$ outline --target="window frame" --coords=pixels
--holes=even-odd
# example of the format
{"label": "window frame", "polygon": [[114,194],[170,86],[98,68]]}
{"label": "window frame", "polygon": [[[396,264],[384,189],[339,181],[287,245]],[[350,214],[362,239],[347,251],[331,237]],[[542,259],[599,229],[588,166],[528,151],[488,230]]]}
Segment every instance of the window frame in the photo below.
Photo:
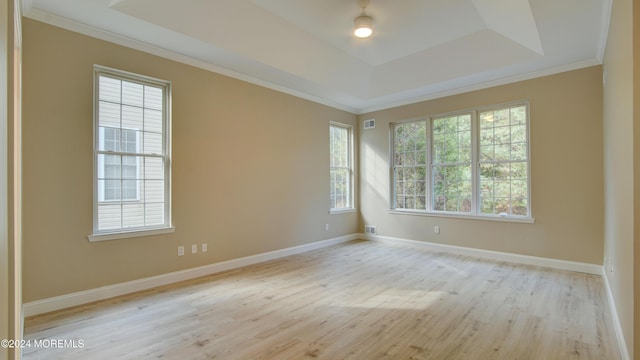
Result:
{"label": "window frame", "polygon": [[[172,233],[176,228],[172,226],[171,196],[171,111],[172,85],[170,81],[164,80],[98,65],[94,65],[93,72],[94,89],[93,94],[93,233],[87,236],[90,242]],[[98,230],[98,204],[103,201],[99,193],[98,177],[100,164],[99,160],[99,154],[103,154],[105,150],[99,150],[100,141],[99,110],[99,85],[101,75],[124,81],[162,88],[163,94],[162,119],[162,146],[163,150],[161,154],[145,154],[140,148],[139,134],[137,134],[136,156],[163,158],[164,164],[163,168],[164,214],[164,224],[136,227],[122,227],[114,229]],[[128,151],[120,151],[113,154],[125,156],[131,156]],[[140,199],[139,186],[137,184],[138,200]],[[141,167],[138,159],[136,167]]]}
{"label": "window frame", "polygon": [[[532,216],[531,181],[530,103],[526,100],[468,109],[408,119],[390,123],[389,138],[389,205],[388,212],[394,214],[401,214],[434,217],[485,220],[532,223],[536,220]],[[525,106],[526,149],[527,187],[527,215],[506,215],[481,213],[480,198],[480,168],[481,164],[480,153],[480,125],[479,114],[485,112],[506,109],[520,106]],[[471,213],[434,210],[434,181],[433,168],[434,164],[433,137],[433,120],[462,115],[471,114],[471,160],[472,194]],[[426,170],[427,181],[428,185],[425,190],[426,204],[426,210],[396,208],[396,182],[394,169],[395,165],[395,129],[397,125],[404,124],[413,122],[426,122],[426,155],[427,159]]]}
{"label": "window frame", "polygon": [[[330,121],[329,128],[329,135],[332,127],[342,128],[347,130],[347,142],[348,140],[347,149],[348,153],[347,158],[348,165],[347,167],[348,171],[349,189],[349,207],[339,208],[331,208],[331,199],[329,199],[329,214],[335,214],[355,212],[356,208],[355,203],[356,199],[355,192],[355,180],[356,182],[354,155],[354,127],[351,125],[333,121]],[[329,176],[331,176],[331,171],[333,168],[329,162]],[[331,154],[331,139],[329,139],[329,154]],[[331,186],[329,186],[329,197],[331,197]],[[331,179],[329,179],[329,183],[331,184]]]}

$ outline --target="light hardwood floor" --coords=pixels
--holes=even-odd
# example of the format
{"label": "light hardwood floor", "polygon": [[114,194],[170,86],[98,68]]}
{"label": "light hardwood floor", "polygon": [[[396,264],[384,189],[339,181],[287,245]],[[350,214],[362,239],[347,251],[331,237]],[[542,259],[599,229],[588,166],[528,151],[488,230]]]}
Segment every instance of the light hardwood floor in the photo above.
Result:
{"label": "light hardwood floor", "polygon": [[119,298],[25,319],[26,339],[81,339],[85,347],[74,349],[24,349],[24,359],[361,359],[545,359],[619,359],[603,283],[599,276],[437,253],[413,245],[356,241]]}

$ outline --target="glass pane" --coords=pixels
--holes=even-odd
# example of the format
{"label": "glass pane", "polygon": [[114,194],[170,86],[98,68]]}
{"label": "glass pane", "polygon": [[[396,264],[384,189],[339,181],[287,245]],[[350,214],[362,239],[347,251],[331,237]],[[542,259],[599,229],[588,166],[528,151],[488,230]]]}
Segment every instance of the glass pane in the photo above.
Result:
{"label": "glass pane", "polygon": [[480,212],[486,214],[494,214],[495,209],[493,197],[485,197],[481,199],[481,207]]}
{"label": "glass pane", "polygon": [[120,129],[114,128],[109,128],[99,127],[99,136],[98,140],[99,144],[99,150],[104,151],[113,151],[115,152],[120,151]]}
{"label": "glass pane", "polygon": [[520,124],[526,124],[526,106],[518,106],[520,107],[515,107],[510,109],[511,120],[511,124],[513,125]]}
{"label": "glass pane", "polygon": [[123,216],[123,228],[132,227],[141,227],[145,226],[145,209],[144,204],[123,204],[122,208]]}
{"label": "glass pane", "polygon": [[162,158],[150,157],[144,157],[144,178],[148,180],[160,180],[164,179],[164,167]]}
{"label": "glass pane", "polygon": [[425,202],[424,197],[420,196],[414,196],[413,198],[414,206],[416,210],[426,210],[426,206]]}
{"label": "glass pane", "polygon": [[141,107],[143,106],[143,98],[144,100],[143,91],[143,85],[127,81],[122,81],[122,102],[123,104]]}
{"label": "glass pane", "polygon": [[144,107],[152,109],[161,110],[163,109],[163,89],[161,88],[150,86],[145,86],[144,93]]}
{"label": "glass pane", "polygon": [[121,97],[121,81],[117,79],[112,78],[101,75],[99,75],[99,100],[109,102],[120,103]]}
{"label": "glass pane", "polygon": [[123,105],[122,108],[122,128],[134,130],[143,130],[143,109],[138,107]]}
{"label": "glass pane", "polygon": [[505,180],[509,179],[510,177],[510,164],[508,163],[499,163],[494,165],[494,179]]}
{"label": "glass pane", "polygon": [[510,152],[511,148],[509,145],[496,145],[495,148],[495,155],[494,160],[497,161],[506,161],[510,160],[510,156],[511,156]]}
{"label": "glass pane", "polygon": [[394,199],[394,206],[392,207],[399,209],[404,208],[403,200],[403,196],[397,195]]}
{"label": "glass pane", "polygon": [[144,132],[151,132],[162,133],[163,131],[162,115],[162,111],[150,109],[144,109]]}
{"label": "glass pane", "polygon": [[424,151],[417,151],[415,155],[415,160],[417,165],[426,165],[426,152]]}
{"label": "glass pane", "polygon": [[511,141],[512,143],[516,143],[520,142],[525,143],[527,139],[526,138],[526,126],[524,125],[517,125],[511,127]]}
{"label": "glass pane", "polygon": [[495,198],[495,209],[493,213],[503,215],[501,214],[506,214],[508,215],[510,213],[509,208],[509,198]]}
{"label": "glass pane", "polygon": [[510,125],[510,110],[508,109],[502,109],[500,110],[493,111],[494,117],[493,125],[497,127]]}
{"label": "glass pane", "polygon": [[404,161],[403,165],[412,166],[416,164],[415,156],[416,156],[415,152],[407,152],[405,153],[404,154]]}
{"label": "glass pane", "polygon": [[471,211],[471,198],[469,197],[464,197],[460,198],[460,207],[458,211],[470,213]]}
{"label": "glass pane", "polygon": [[510,181],[508,180],[497,180],[494,182],[495,190],[495,195],[496,197],[500,197],[509,198],[511,194],[510,187]]}
{"label": "glass pane", "polygon": [[141,177],[140,164],[142,158],[134,156],[123,156],[122,159],[122,175],[121,175],[123,179],[137,179]]}
{"label": "glass pane", "polygon": [[98,198],[99,203],[106,202],[121,201],[121,184],[120,180],[98,180]]}
{"label": "glass pane", "polygon": [[510,127],[506,126],[508,127],[498,127],[494,128],[494,140],[495,144],[508,144],[511,142],[510,135]]}
{"label": "glass pane", "polygon": [[463,131],[470,130],[471,128],[471,116],[469,115],[463,115],[458,117],[458,129],[459,131]]}
{"label": "glass pane", "polygon": [[522,180],[513,180],[511,184],[511,196],[514,198],[527,198],[528,192],[528,186],[526,181]]}
{"label": "glass pane", "polygon": [[98,179],[119,179],[121,176],[121,171],[120,167],[121,163],[121,157],[118,155],[112,155],[98,154]]}
{"label": "glass pane", "polygon": [[137,153],[139,152],[139,139],[140,133],[136,131],[130,130],[122,130],[122,137],[121,150],[122,152]]}
{"label": "glass pane", "polygon": [[100,101],[98,105],[98,126],[102,127],[106,127],[119,128],[121,124],[121,112],[119,104],[115,103]]}
{"label": "glass pane", "polygon": [[514,179],[522,179],[526,180],[527,178],[527,163],[525,162],[515,162],[511,164],[511,177]]}
{"label": "glass pane", "polygon": [[527,150],[526,143],[519,143],[515,144],[512,144],[511,149],[511,160],[526,160],[527,158]]}
{"label": "glass pane", "polygon": [[446,198],[442,195],[438,195],[434,196],[434,202],[433,206],[435,211],[444,211],[445,209],[445,202]]}
{"label": "glass pane", "polygon": [[154,203],[152,204],[145,204],[145,225],[147,226],[160,225],[164,224],[164,203]]}
{"label": "glass pane", "polygon": [[495,158],[495,148],[492,144],[488,146],[480,146],[480,161],[493,161]]}
{"label": "glass pane", "polygon": [[143,142],[144,146],[143,152],[146,154],[162,154],[163,152],[162,134],[145,132],[144,134],[143,132],[144,140]]}
{"label": "glass pane", "polygon": [[109,205],[98,204],[98,230],[105,230],[116,229],[121,227],[121,204]]}
{"label": "glass pane", "polygon": [[142,183],[141,180],[122,180],[122,201],[140,201],[140,192],[139,190]]}
{"label": "glass pane", "polygon": [[526,198],[517,198],[513,200],[512,199],[511,215],[527,216],[528,202]]}
{"label": "glass pane", "polygon": [[460,147],[464,147],[469,148],[471,147],[471,132],[469,131],[462,131],[457,134],[459,135],[458,142]]}
{"label": "glass pane", "polygon": [[484,112],[480,113],[480,125],[481,129],[484,128],[492,128],[494,125],[494,113],[491,111],[487,112]]}
{"label": "glass pane", "polygon": [[412,196],[406,196],[405,199],[405,207],[408,209],[416,209],[415,200],[416,199]]}
{"label": "glass pane", "polygon": [[494,136],[493,128],[486,128],[480,130],[480,145],[483,146],[492,145],[495,143]]}
{"label": "glass pane", "polygon": [[164,182],[161,180],[144,180],[144,198],[145,202],[164,202]]}

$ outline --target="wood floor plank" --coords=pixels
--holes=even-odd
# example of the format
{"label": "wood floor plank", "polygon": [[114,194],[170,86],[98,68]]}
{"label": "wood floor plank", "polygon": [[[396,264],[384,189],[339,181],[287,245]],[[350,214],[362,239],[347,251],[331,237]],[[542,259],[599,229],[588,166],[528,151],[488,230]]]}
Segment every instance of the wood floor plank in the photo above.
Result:
{"label": "wood floor plank", "polygon": [[198,279],[25,319],[26,339],[82,339],[85,346],[81,348],[24,348],[24,359],[286,359],[509,359],[611,359],[620,359],[610,318],[602,279],[598,276],[434,252],[413,245],[362,241],[355,241]]}

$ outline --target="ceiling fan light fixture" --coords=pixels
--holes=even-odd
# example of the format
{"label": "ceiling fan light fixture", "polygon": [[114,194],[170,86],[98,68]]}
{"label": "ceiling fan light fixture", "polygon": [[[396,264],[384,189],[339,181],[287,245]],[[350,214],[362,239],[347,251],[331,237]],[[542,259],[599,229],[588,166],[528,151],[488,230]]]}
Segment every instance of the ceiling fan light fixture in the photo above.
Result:
{"label": "ceiling fan light fixture", "polygon": [[354,19],[354,35],[359,38],[366,38],[370,37],[373,33],[373,18],[367,15],[364,12],[359,16]]}

